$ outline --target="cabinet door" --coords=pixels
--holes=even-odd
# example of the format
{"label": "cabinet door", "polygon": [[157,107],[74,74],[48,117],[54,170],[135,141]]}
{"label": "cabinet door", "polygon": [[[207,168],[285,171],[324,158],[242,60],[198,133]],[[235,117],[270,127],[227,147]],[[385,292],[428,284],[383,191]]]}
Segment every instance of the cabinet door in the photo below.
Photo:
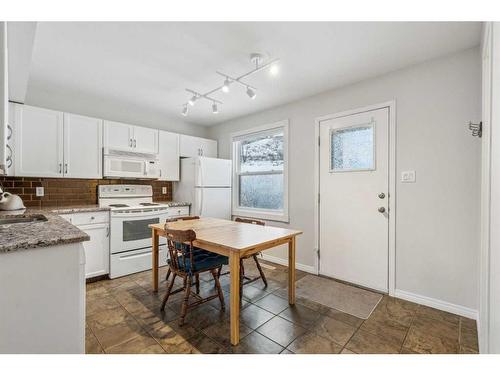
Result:
{"label": "cabinet door", "polygon": [[109,273],[109,224],[98,224],[96,225],[89,225],[79,226],[80,229],[89,235],[91,241],[86,241],[82,243],[84,247],[86,260],[85,271],[86,278],[107,274]]}
{"label": "cabinet door", "polygon": [[133,147],[134,151],[143,153],[154,154],[158,154],[158,130],[144,127],[134,126],[134,133],[133,140],[134,138]]}
{"label": "cabinet door", "polygon": [[72,178],[102,178],[102,120],[73,114],[65,113],[64,116],[64,176]]}
{"label": "cabinet door", "polygon": [[179,135],[177,134],[164,131],[159,131],[159,158],[161,171],[160,180],[175,181],[179,181],[179,167],[180,163],[179,148]]}
{"label": "cabinet door", "polygon": [[122,150],[129,151],[133,150],[133,126],[127,124],[110,121],[104,121],[104,147],[118,150]]}
{"label": "cabinet door", "polygon": [[201,144],[200,139],[201,138],[187,135],[180,135],[180,157],[194,157],[201,156]]}
{"label": "cabinet door", "polygon": [[20,176],[43,177],[63,177],[63,113],[56,111],[23,105],[16,105],[15,110],[15,130],[14,132],[15,144],[14,156],[15,160],[15,175]]}
{"label": "cabinet door", "polygon": [[200,140],[201,144],[200,149],[201,147],[201,152],[202,156],[216,158],[217,156],[217,141],[209,139],[205,139],[201,138]]}

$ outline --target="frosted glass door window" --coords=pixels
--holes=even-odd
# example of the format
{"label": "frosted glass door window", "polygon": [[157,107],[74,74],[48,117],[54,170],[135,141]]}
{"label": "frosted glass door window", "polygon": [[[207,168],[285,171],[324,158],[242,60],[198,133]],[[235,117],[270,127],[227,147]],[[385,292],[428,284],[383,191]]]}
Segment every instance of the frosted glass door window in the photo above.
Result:
{"label": "frosted glass door window", "polygon": [[332,129],[330,136],[330,172],[375,170],[375,160],[374,129],[374,125],[365,125],[361,126],[340,129]]}

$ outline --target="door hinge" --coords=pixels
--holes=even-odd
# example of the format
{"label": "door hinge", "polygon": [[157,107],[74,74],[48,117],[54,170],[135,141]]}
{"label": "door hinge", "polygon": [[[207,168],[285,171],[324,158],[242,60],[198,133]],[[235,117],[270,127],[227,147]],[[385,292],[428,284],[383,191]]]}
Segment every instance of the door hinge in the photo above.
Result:
{"label": "door hinge", "polygon": [[320,257],[320,249],[319,248],[315,251],[317,251],[317,255],[318,261],[319,263]]}

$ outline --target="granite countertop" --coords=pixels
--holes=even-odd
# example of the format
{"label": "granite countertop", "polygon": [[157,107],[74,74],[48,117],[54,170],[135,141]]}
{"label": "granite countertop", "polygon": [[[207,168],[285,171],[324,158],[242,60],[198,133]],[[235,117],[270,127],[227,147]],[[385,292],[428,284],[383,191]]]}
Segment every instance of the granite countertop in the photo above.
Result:
{"label": "granite countertop", "polygon": [[82,242],[90,240],[88,235],[58,215],[46,210],[35,210],[27,209],[24,213],[13,211],[0,211],[0,218],[23,215],[23,216],[42,215],[46,217],[47,221],[32,222],[0,225],[0,253],[16,251],[34,248],[40,248],[58,245]]}
{"label": "granite countertop", "polygon": [[187,206],[191,206],[191,203],[187,202],[183,202],[167,201],[154,201],[154,203],[157,203],[166,205],[169,207],[176,207]]}
{"label": "granite countertop", "polygon": [[111,211],[109,207],[100,207],[97,205],[77,205],[79,206],[57,207],[49,207],[42,210],[47,211],[48,211],[52,213],[59,214],[66,214],[86,212]]}

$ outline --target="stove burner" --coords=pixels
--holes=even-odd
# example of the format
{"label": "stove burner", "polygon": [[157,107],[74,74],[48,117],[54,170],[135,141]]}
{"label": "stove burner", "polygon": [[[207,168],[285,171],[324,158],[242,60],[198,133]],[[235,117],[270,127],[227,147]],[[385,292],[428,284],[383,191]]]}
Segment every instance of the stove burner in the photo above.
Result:
{"label": "stove burner", "polygon": [[140,206],[157,206],[160,204],[154,203],[140,203]]}
{"label": "stove burner", "polygon": [[126,204],[110,204],[109,207],[121,208],[124,207],[130,207]]}

